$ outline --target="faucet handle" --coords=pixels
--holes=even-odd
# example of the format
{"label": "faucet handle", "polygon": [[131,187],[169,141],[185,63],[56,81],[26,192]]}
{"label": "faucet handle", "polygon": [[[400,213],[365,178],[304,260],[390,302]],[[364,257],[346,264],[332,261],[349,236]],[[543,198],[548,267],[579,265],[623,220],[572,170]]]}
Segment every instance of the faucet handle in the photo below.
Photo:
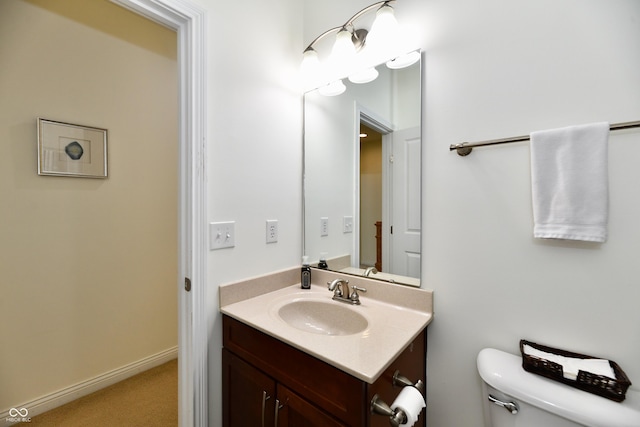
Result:
{"label": "faucet handle", "polygon": [[354,286],[351,287],[352,291],[351,295],[349,297],[354,303],[358,303],[359,305],[359,296],[358,291],[367,293],[366,292],[368,291],[364,288],[361,288],[354,285]]}

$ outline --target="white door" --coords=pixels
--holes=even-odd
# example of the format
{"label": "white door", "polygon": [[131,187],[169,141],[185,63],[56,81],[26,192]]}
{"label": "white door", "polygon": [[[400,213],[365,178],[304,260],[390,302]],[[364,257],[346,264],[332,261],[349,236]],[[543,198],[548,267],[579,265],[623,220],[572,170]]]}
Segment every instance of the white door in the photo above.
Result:
{"label": "white door", "polygon": [[405,276],[420,278],[421,236],[421,139],[419,126],[393,132],[392,136],[391,183],[391,212],[388,232],[390,233],[389,244],[390,263],[388,272]]}

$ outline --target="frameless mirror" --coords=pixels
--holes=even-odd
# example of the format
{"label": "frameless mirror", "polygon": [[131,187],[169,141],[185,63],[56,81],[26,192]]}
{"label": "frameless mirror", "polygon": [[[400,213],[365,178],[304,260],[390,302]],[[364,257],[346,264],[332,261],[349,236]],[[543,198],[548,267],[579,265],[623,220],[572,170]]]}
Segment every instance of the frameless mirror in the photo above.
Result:
{"label": "frameless mirror", "polygon": [[421,224],[421,60],[409,67],[393,70],[383,64],[377,67],[379,74],[377,80],[364,84],[354,84],[345,79],[346,91],[338,96],[323,96],[316,90],[304,94],[304,252],[313,266],[325,258],[330,270],[359,275],[367,274],[372,278],[420,287]]}

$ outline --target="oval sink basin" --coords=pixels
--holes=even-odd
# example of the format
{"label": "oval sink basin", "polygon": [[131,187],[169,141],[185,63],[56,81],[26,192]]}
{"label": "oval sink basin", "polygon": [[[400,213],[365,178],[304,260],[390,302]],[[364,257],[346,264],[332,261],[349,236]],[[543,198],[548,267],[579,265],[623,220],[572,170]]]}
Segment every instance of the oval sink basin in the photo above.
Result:
{"label": "oval sink basin", "polygon": [[299,300],[287,304],[281,307],[278,311],[279,317],[291,326],[303,331],[313,333],[327,335],[349,335],[359,333],[365,330],[368,326],[368,322],[366,318],[352,309],[334,302],[330,302],[310,300]]}

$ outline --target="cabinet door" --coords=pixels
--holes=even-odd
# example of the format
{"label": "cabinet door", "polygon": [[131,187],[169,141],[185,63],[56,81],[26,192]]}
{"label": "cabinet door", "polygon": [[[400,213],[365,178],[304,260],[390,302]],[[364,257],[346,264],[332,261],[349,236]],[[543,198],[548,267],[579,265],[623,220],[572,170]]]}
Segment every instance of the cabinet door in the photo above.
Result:
{"label": "cabinet door", "polygon": [[278,409],[275,409],[276,427],[346,427],[346,425],[337,421],[329,415],[296,394],[281,384],[277,384],[277,399],[275,403]]}
{"label": "cabinet door", "polygon": [[[392,378],[396,371],[401,375],[413,382],[420,380],[426,385],[426,331],[417,337],[391,364],[382,374],[376,382],[368,387],[367,402],[370,402],[376,393],[387,405],[391,405],[397,397],[402,389],[402,386],[392,386]],[[369,414],[369,427],[389,427],[389,418],[387,417],[375,414]],[[423,409],[415,425],[417,427],[426,427],[426,410]]]}
{"label": "cabinet door", "polygon": [[276,388],[274,380],[225,349],[222,352],[223,418],[223,426],[228,427],[243,427],[247,426],[256,427],[274,426],[274,407]]}
{"label": "cabinet door", "polygon": [[366,415],[369,406],[363,404],[366,391],[366,383],[333,366],[326,363],[228,316],[223,316],[223,344],[225,349],[231,352],[258,369],[266,373],[277,382],[286,386],[315,406],[351,427],[364,427],[366,423]]}

